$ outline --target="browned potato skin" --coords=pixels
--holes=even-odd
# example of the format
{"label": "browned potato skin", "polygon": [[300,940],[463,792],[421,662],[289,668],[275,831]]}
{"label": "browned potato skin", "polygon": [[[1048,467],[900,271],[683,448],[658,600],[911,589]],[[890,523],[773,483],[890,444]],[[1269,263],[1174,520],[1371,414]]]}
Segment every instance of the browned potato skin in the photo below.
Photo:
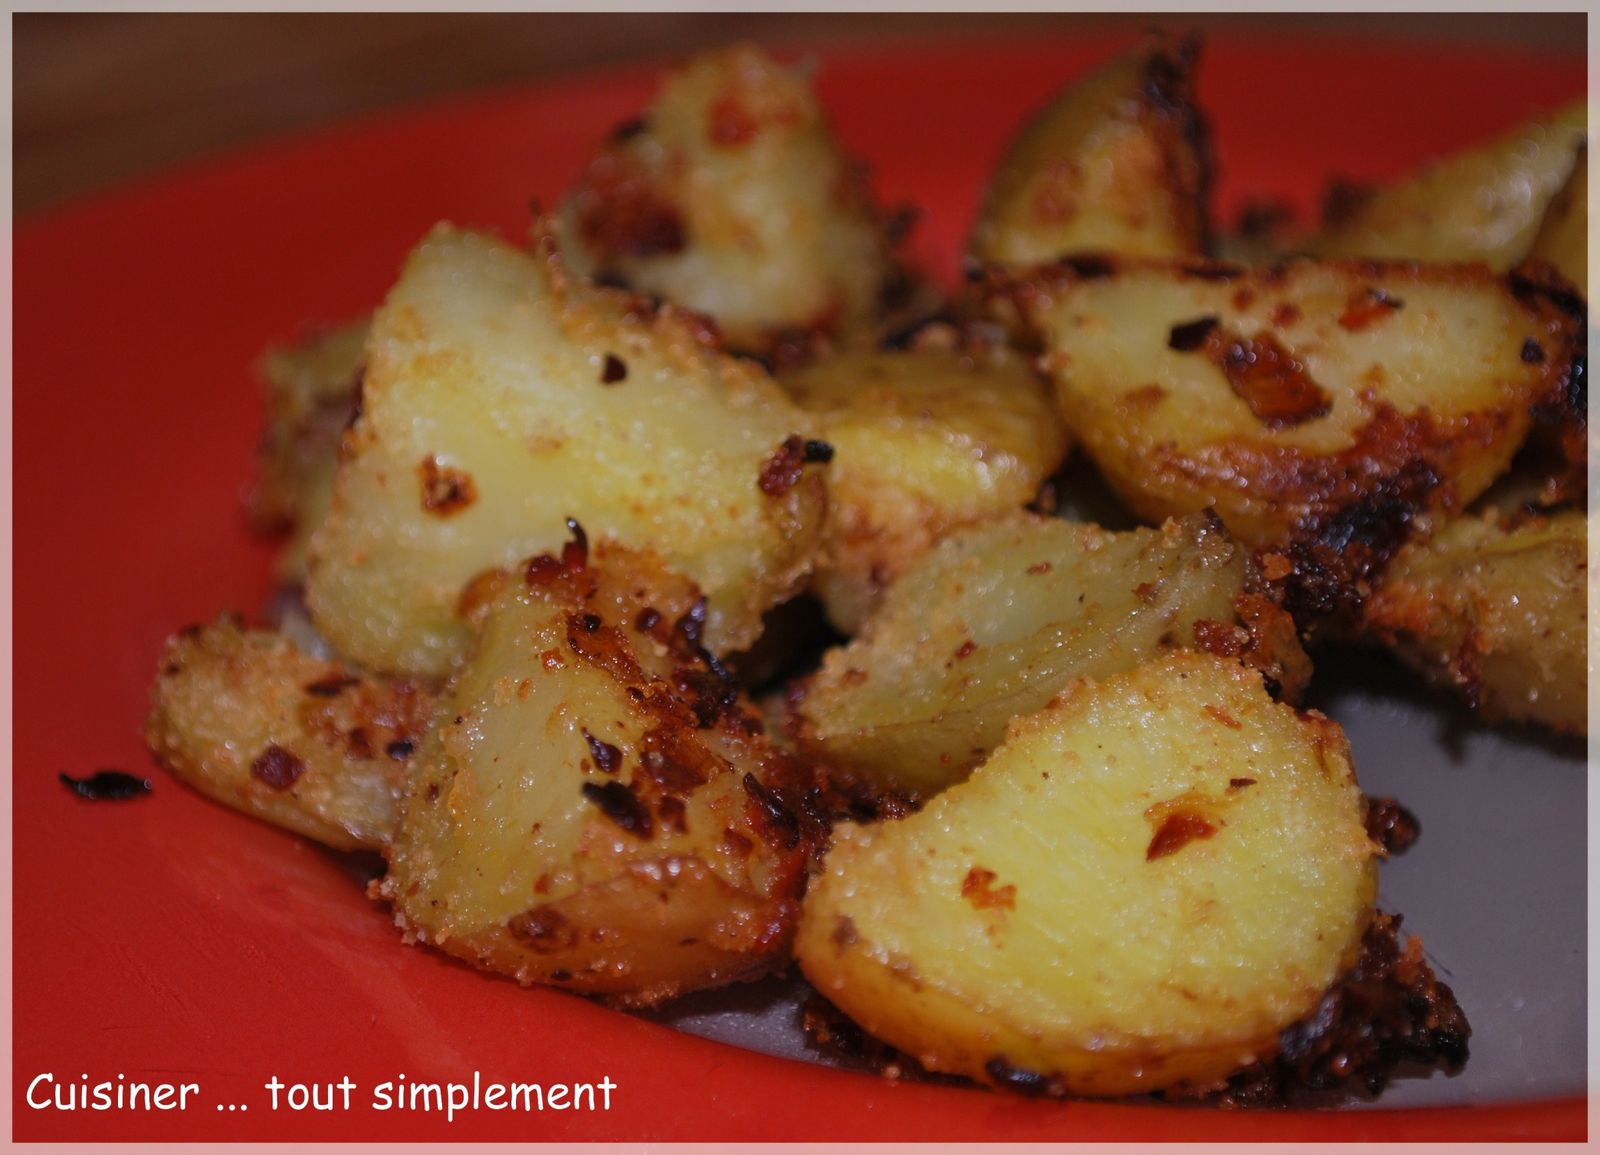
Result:
{"label": "browned potato skin", "polygon": [[1587,734],[1587,517],[1577,510],[1515,518],[1492,511],[1454,519],[1429,541],[1408,546],[1394,558],[1366,607],[1365,626],[1400,658],[1435,684],[1456,690],[1488,719],[1535,722],[1562,733]]}
{"label": "browned potato skin", "polygon": [[282,581],[296,585],[304,583],[309,540],[331,503],[340,437],[355,413],[370,318],[364,318],[312,332],[289,345],[272,347],[263,355],[256,371],[264,387],[268,423],[257,452],[255,478],[246,497],[246,512],[255,528],[266,533],[291,532],[276,565]]}
{"label": "browned potato skin", "polygon": [[[1099,257],[1068,261],[1012,279],[1000,292],[1047,338],[1047,360],[1067,422],[1118,496],[1148,522],[1212,507],[1238,538],[1256,550],[1315,539],[1341,514],[1360,520],[1361,508],[1461,509],[1503,472],[1530,429],[1532,409],[1563,393],[1571,377],[1581,329],[1547,281],[1534,273],[1497,278],[1481,266],[1293,261],[1258,271],[1216,261],[1147,261]],[[1446,391],[1391,403],[1392,353],[1369,343],[1384,339],[1384,324],[1427,322],[1426,316],[1404,314],[1407,293],[1468,303],[1493,320],[1491,360],[1462,367],[1477,391],[1468,402]],[[1268,406],[1290,394],[1303,367],[1332,403],[1326,412],[1288,409],[1282,420],[1270,421],[1248,406],[1203,342],[1184,342],[1185,328],[1216,319],[1224,347],[1237,337],[1272,340],[1286,355],[1284,368],[1262,380]],[[1456,352],[1442,319],[1433,321],[1436,361],[1425,361],[1412,349],[1403,368],[1412,393],[1427,391],[1431,364]],[[1124,291],[1156,297],[1171,290],[1164,315],[1132,313],[1114,296]],[[1115,373],[1082,369],[1092,355],[1121,360]],[[1403,302],[1394,312],[1365,306],[1377,293]],[[1170,373],[1184,386],[1179,397],[1156,377]],[[1483,331],[1475,318],[1460,336]]]}
{"label": "browned potato skin", "polygon": [[858,632],[890,583],[950,529],[1025,507],[1065,459],[1071,440],[1057,413],[1049,387],[1023,358],[1005,349],[974,342],[962,349],[953,331],[927,330],[912,349],[838,354],[779,379],[802,409],[815,417],[814,431],[833,448],[825,476],[829,505],[822,556],[811,583],[833,626],[848,636]]}
{"label": "browned potato skin", "polygon": [[578,539],[560,557],[536,557],[524,572],[492,574],[475,584],[479,645],[446,692],[438,726],[419,753],[382,889],[407,936],[525,984],[550,984],[632,1006],[650,1005],[676,994],[758,976],[786,963],[811,840],[781,798],[804,778],[798,763],[767,744],[758,718],[722,677],[697,641],[705,603],[693,585],[663,569],[658,559],[602,544],[590,554]]}
{"label": "browned potato skin", "polygon": [[382,849],[394,832],[401,790],[412,754],[431,720],[434,695],[414,682],[381,682],[341,662],[310,658],[276,633],[245,629],[226,615],[207,626],[188,629],[167,639],[144,736],[154,756],[182,780],[217,801],[340,850]]}
{"label": "browned potato skin", "polygon": [[1290,620],[1266,598],[1246,592],[1251,580],[1246,554],[1215,520],[1200,516],[1114,535],[1098,528],[1020,513],[955,530],[902,575],[859,637],[827,654],[819,671],[791,691],[789,731],[805,752],[824,766],[832,783],[857,794],[926,798],[961,780],[1000,742],[1012,717],[1035,711],[1077,676],[1109,676],[1179,647],[1200,648],[1257,664],[1291,700],[1303,688],[1311,670]]}
{"label": "browned potato skin", "polygon": [[1197,42],[1154,33],[1139,47],[1069,86],[1019,132],[993,175],[969,249],[979,262],[1032,264],[1079,251],[1108,251],[1140,256],[1199,255],[1205,248],[1207,230],[1205,202],[1210,168],[1205,127],[1192,95]]}
{"label": "browned potato skin", "polygon": [[1582,142],[1586,121],[1586,105],[1579,101],[1479,147],[1445,157],[1408,178],[1375,190],[1352,189],[1330,196],[1323,230],[1304,247],[1318,256],[1435,261],[1482,261],[1499,273],[1509,269],[1528,255],[1550,200],[1572,172],[1575,146]]}
{"label": "browned potato skin", "polygon": [[754,45],[740,44],[696,55],[669,72],[657,99],[640,119],[622,127],[590,163],[560,211],[562,243],[575,269],[704,313],[716,322],[730,349],[767,356],[816,335],[851,342],[872,335],[897,292],[910,292],[909,281],[892,256],[900,227],[873,204],[861,167],[845,155],[803,71],[782,66]]}

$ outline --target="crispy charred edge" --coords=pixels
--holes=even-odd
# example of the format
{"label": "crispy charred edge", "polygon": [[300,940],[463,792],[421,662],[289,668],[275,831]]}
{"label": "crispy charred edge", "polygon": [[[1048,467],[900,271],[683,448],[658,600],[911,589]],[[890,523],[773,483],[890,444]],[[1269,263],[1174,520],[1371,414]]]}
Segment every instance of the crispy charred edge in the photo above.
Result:
{"label": "crispy charred edge", "polygon": [[1507,280],[1512,292],[1524,307],[1552,320],[1547,328],[1565,318],[1573,330],[1570,342],[1554,341],[1554,348],[1531,341],[1524,346],[1523,358],[1528,364],[1556,357],[1550,389],[1531,411],[1540,431],[1554,437],[1567,467],[1554,486],[1552,498],[1587,506],[1587,354],[1588,306],[1580,288],[1565,280],[1553,266],[1541,260],[1529,259],[1510,270]]}
{"label": "crispy charred edge", "polygon": [[[1433,509],[1458,512],[1458,498],[1443,478],[1449,471],[1449,459],[1460,445],[1492,440],[1498,423],[1482,415],[1448,432],[1423,412],[1404,418],[1384,405],[1358,433],[1356,443],[1335,460],[1379,464],[1371,483],[1360,487],[1353,501],[1331,502],[1327,513],[1306,518],[1286,550],[1294,570],[1285,588],[1285,603],[1303,627],[1329,617],[1353,622],[1371,592],[1372,583],[1398,550],[1413,537],[1419,515]],[[1522,362],[1538,366],[1543,378],[1533,408],[1534,419],[1559,428],[1570,474],[1582,478],[1586,468],[1585,405],[1586,307],[1581,297],[1547,264],[1530,260],[1503,280],[1512,298],[1538,325],[1541,335],[1536,357],[1524,345]],[[1501,281],[1481,265],[1438,266],[1431,269],[1411,262],[1335,262],[1353,269],[1438,280]]]}
{"label": "crispy charred edge", "polygon": [[[814,785],[808,764],[768,743],[760,716],[748,705],[730,668],[703,644],[708,599],[686,578],[628,579],[610,588],[623,591],[621,621],[609,621],[600,596],[608,579],[609,542],[591,543],[575,519],[567,520],[572,537],[559,553],[536,556],[524,566],[524,585],[566,615],[566,653],[617,681],[647,726],[633,760],[584,732],[585,748],[602,779],[585,783],[584,794],[598,811],[624,831],[647,841],[658,830],[682,830],[687,795],[717,774],[737,774],[734,765],[695,736],[713,730],[728,744],[750,755],[757,769],[742,774],[746,824],[786,860],[777,873],[797,873],[825,837],[825,826],[807,797]],[[647,660],[629,634],[653,641],[659,654]],[[775,890],[773,900],[791,901]]]}
{"label": "crispy charred edge", "polygon": [[[1400,940],[1401,916],[1377,913],[1363,937],[1356,961],[1326,993],[1312,1014],[1280,1032],[1275,1053],[1239,1071],[1219,1086],[1182,1086],[1154,1093],[1153,1098],[1245,1108],[1279,1108],[1308,1093],[1376,1093],[1382,1090],[1404,1064],[1456,1073],[1468,1062],[1471,1028],[1450,987],[1439,980],[1423,955],[1420,939]],[[888,1077],[963,1083],[959,1078],[929,1073],[914,1057],[872,1037],[814,990],[802,1006],[802,1026],[810,1043],[824,1053]],[[1059,1074],[1026,1069],[997,1053],[984,1064],[989,1085],[1029,1097],[1065,1098],[1070,1094]]]}
{"label": "crispy charred edge", "polygon": [[1295,705],[1301,701],[1312,677],[1312,663],[1302,646],[1293,617],[1268,595],[1252,587],[1248,578],[1247,587],[1234,598],[1234,620],[1230,622],[1206,619],[1195,622],[1193,631],[1195,647],[1205,652],[1236,659],[1260,672],[1265,689],[1273,699]]}
{"label": "crispy charred edge", "polygon": [[[1372,591],[1372,580],[1413,535],[1413,525],[1423,512],[1440,504],[1453,509],[1454,502],[1447,494],[1442,501],[1436,496],[1442,485],[1441,475],[1427,459],[1425,444],[1392,472],[1380,473],[1371,487],[1350,503],[1337,508],[1324,519],[1307,518],[1285,550],[1272,556],[1287,557],[1290,569],[1283,586],[1283,604],[1300,626],[1308,630],[1327,620],[1355,620]],[[1262,569],[1274,568],[1269,557],[1262,558]]]}
{"label": "crispy charred edge", "polygon": [[1208,251],[1213,243],[1209,206],[1214,173],[1210,127],[1195,96],[1194,78],[1201,51],[1201,39],[1197,33],[1177,38],[1159,31],[1147,35],[1140,87],[1142,120],[1163,145],[1161,152],[1167,167],[1167,188],[1176,199],[1189,199],[1193,212],[1191,243],[1197,252]]}
{"label": "crispy charred edge", "polygon": [[1232,1077],[1224,1089],[1208,1097],[1229,1106],[1279,1105],[1298,1091],[1354,1091],[1375,1094],[1382,1090],[1404,1063],[1456,1074],[1468,1062],[1471,1027],[1449,986],[1439,980],[1424,957],[1420,939],[1400,940],[1401,916],[1379,913],[1366,931],[1356,963],[1323,998],[1312,1015],[1280,1033],[1277,1054]]}
{"label": "crispy charred edge", "polygon": [[[1404,416],[1388,405],[1377,405],[1350,447],[1336,454],[1313,454],[1290,447],[1218,443],[1203,454],[1153,455],[1150,470],[1175,485],[1200,488],[1219,477],[1249,474],[1260,493],[1284,493],[1309,511],[1284,545],[1262,551],[1262,568],[1280,601],[1305,630],[1327,620],[1353,621],[1371,591],[1372,581],[1414,532],[1420,514],[1437,509],[1455,513],[1461,503],[1447,480],[1453,459],[1470,446],[1493,444],[1508,418],[1503,413],[1476,414],[1444,423],[1425,410]],[[1504,279],[1482,265],[1352,259],[1314,262],[1295,257],[1255,271],[1227,261],[1122,257],[1109,254],[1078,254],[1053,263],[1022,270],[987,268],[977,273],[988,308],[1029,321],[1036,310],[1048,306],[1050,295],[1073,285],[1150,268],[1209,281],[1248,280],[1270,289],[1292,280],[1298,269],[1314,265],[1351,274],[1355,279],[1421,283],[1501,285],[1541,329],[1541,358],[1524,360],[1544,377],[1534,392],[1547,413],[1559,413],[1568,430],[1580,428],[1570,415],[1586,399],[1584,303],[1547,264],[1529,261]],[[1583,435],[1563,439],[1568,459],[1581,468],[1587,453]]]}
{"label": "crispy charred edge", "polygon": [[1369,838],[1390,856],[1405,852],[1420,837],[1421,825],[1416,816],[1393,797],[1376,797],[1363,795],[1364,823]]}
{"label": "crispy charred edge", "polygon": [[920,809],[924,801],[907,794],[890,790],[829,754],[825,746],[815,740],[812,722],[803,714],[802,706],[813,684],[814,674],[792,679],[783,690],[782,728],[789,742],[802,752],[811,778],[805,806],[822,833],[819,852],[825,849],[831,828],[844,821],[860,824],[898,819]]}

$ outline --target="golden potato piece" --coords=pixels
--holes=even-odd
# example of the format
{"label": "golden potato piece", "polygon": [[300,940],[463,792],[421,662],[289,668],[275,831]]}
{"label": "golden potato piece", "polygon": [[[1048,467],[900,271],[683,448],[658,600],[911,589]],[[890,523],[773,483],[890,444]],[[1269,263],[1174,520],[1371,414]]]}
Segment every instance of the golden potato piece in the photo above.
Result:
{"label": "golden potato piece", "polygon": [[405,932],[484,969],[637,1005],[763,973],[785,962],[809,848],[796,816],[780,799],[799,767],[766,743],[759,723],[699,641],[706,605],[695,588],[645,555],[600,547],[590,559],[581,538],[562,551],[489,581],[477,646],[446,694],[439,725],[419,751],[383,887]]}
{"label": "golden potato piece", "polygon": [[835,627],[847,634],[857,633],[885,586],[951,528],[1026,506],[1063,461],[1070,444],[1048,387],[1021,358],[1000,348],[959,349],[927,343],[910,350],[840,354],[779,379],[802,409],[814,417],[810,428],[834,449],[826,476],[829,507],[823,558],[811,582]]}
{"label": "golden potato piece", "polygon": [[1565,183],[1548,204],[1529,255],[1549,262],[1559,273],[1582,293],[1587,293],[1588,218],[1587,213],[1587,174],[1586,147],[1579,146],[1572,170]]}
{"label": "golden potato piece", "polygon": [[802,70],[783,67],[753,45],[743,44],[697,55],[670,73],[655,102],[640,120],[624,126],[591,162],[559,213],[562,243],[573,268],[702,312],[714,319],[732,348],[762,354],[793,334],[818,332],[845,338],[873,328],[887,293],[902,275],[893,261],[894,230],[870,199],[861,171],[843,152]]}
{"label": "golden potato piece", "polygon": [[1070,86],[1032,120],[1014,140],[993,175],[970,245],[973,258],[984,263],[1033,264],[1083,250],[1143,256],[1199,255],[1205,246],[1209,157],[1204,123],[1194,102],[1192,76],[1198,43],[1156,34],[1135,50]]}
{"label": "golden potato piece", "polygon": [[167,640],[144,736],[153,754],[179,778],[216,801],[339,849],[380,849],[391,837],[397,820],[400,794],[413,752],[431,722],[434,695],[413,682],[381,682],[340,662],[306,656],[277,633],[243,629],[234,618],[224,617],[207,626],[182,631]]}
{"label": "golden potato piece", "polygon": [[252,523],[265,532],[291,531],[276,565],[280,579],[295,586],[305,583],[308,542],[331,503],[341,433],[355,414],[371,319],[365,318],[312,333],[292,345],[270,348],[257,367],[265,388],[268,424],[257,453],[256,476],[245,501]]}
{"label": "golden potato piece", "polygon": [[379,670],[436,675],[446,674],[465,647],[468,631],[456,612],[459,592],[475,575],[559,544],[570,516],[597,533],[659,552],[695,579],[710,599],[705,641],[718,653],[746,645],[759,633],[761,613],[805,582],[824,513],[823,481],[805,463],[800,414],[761,370],[708,349],[696,324],[669,309],[656,314],[624,295],[594,289],[567,277],[547,233],[539,234],[532,255],[490,237],[440,226],[414,252],[372,327],[360,418],[348,432],[330,514],[313,539],[307,598],[316,623],[341,654]]}
{"label": "golden potato piece", "polygon": [[[923,798],[959,780],[1000,742],[1012,717],[1036,711],[1075,677],[1102,676],[1132,668],[1172,647],[1195,647],[1211,637],[1232,647],[1236,604],[1248,577],[1245,552],[1213,521],[1199,515],[1163,527],[1114,534],[1089,525],[1020,514],[955,531],[915,564],[890,588],[879,611],[850,645],[830,651],[795,703],[793,729],[803,748],[828,765],[835,780]],[[1299,651],[1291,628],[1285,641]]]}
{"label": "golden potato piece", "polygon": [[1532,121],[1481,147],[1444,158],[1403,181],[1374,191],[1355,190],[1332,196],[1323,229],[1306,248],[1319,256],[1440,261],[1482,261],[1502,273],[1526,257],[1551,199],[1573,171],[1575,147],[1583,141],[1586,125],[1586,104],[1579,101],[1547,117]]}
{"label": "golden potato piece", "polygon": [[1571,379],[1580,325],[1550,298],[1551,287],[1521,277],[1495,278],[1481,267],[1299,261],[1255,271],[1219,262],[1114,261],[1094,259],[1043,270],[1010,289],[1010,297],[1046,337],[1047,361],[1068,424],[1118,496],[1148,521],[1213,507],[1234,534],[1255,549],[1316,537],[1342,516],[1340,538],[1369,533],[1381,521],[1403,530],[1406,510],[1463,507],[1504,470],[1529,430],[1531,408],[1561,393]]}
{"label": "golden potato piece", "polygon": [[1489,718],[1539,722],[1562,733],[1587,733],[1587,517],[1577,510],[1521,519],[1470,515],[1453,520],[1433,539],[1404,548],[1384,573],[1366,607],[1365,625],[1406,662],[1438,685],[1453,687]]}
{"label": "golden potato piece", "polygon": [[870,1032],[935,1070],[1047,1092],[1101,1096],[1212,1085],[1277,1049],[1280,1031],[1308,1015],[1355,959],[1373,912],[1378,851],[1363,827],[1364,806],[1341,730],[1328,719],[1271,702],[1255,671],[1213,656],[1180,653],[1100,682],[1080,680],[1043,711],[1015,722],[1004,744],[969,778],[905,819],[868,826],[842,825],[805,900],[795,953],[816,988]]}

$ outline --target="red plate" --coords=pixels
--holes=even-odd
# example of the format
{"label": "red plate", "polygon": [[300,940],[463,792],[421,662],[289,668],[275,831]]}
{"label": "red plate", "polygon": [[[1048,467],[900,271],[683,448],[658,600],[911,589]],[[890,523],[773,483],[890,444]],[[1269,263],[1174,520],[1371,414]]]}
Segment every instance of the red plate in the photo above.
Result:
{"label": "red plate", "polygon": [[[244,532],[237,506],[261,418],[249,366],[265,344],[291,336],[302,322],[352,316],[380,299],[406,250],[438,218],[523,232],[530,198],[554,203],[596,141],[649,98],[655,74],[639,70],[465,100],[347,125],[170,175],[27,223],[15,236],[14,1134],[18,1140],[427,1139],[789,1140],[1175,1138],[1584,1138],[1582,1098],[1446,1109],[1254,1113],[1027,1100],[948,1086],[904,1084],[737,1051],[545,990],[526,991],[403,943],[337,855],[209,804],[153,769],[138,736],[159,644],[171,629],[230,607],[253,612],[269,595],[269,552]],[[1246,193],[1284,195],[1309,212],[1328,173],[1392,176],[1430,152],[1457,147],[1584,92],[1583,63],[1526,56],[1219,38],[1208,46],[1200,91],[1213,120],[1225,220]],[[1054,44],[822,52],[821,89],[850,148],[871,159],[884,197],[924,206],[918,251],[950,277],[983,179],[1006,135],[1053,88],[1122,44],[1080,37]],[[487,1081],[615,1083],[609,1111],[380,1113],[367,1106],[373,1086],[399,1077],[471,1084],[475,1070]],[[45,1071],[62,1081],[197,1082],[186,1111],[41,1111],[27,1105],[26,1086]],[[55,777],[103,767],[154,775],[154,795],[123,804],[80,802]],[[354,1081],[350,1111],[272,1110],[263,1084],[273,1076],[297,1083]]]}

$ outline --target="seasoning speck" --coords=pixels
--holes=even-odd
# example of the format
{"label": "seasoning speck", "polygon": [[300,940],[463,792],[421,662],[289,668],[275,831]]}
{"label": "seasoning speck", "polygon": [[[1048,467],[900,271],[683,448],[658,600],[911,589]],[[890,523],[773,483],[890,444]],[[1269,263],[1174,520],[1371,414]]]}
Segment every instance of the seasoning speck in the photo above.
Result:
{"label": "seasoning speck", "polygon": [[281,791],[290,788],[305,770],[304,762],[290,751],[275,744],[270,744],[250,765],[250,774],[271,789]]}

